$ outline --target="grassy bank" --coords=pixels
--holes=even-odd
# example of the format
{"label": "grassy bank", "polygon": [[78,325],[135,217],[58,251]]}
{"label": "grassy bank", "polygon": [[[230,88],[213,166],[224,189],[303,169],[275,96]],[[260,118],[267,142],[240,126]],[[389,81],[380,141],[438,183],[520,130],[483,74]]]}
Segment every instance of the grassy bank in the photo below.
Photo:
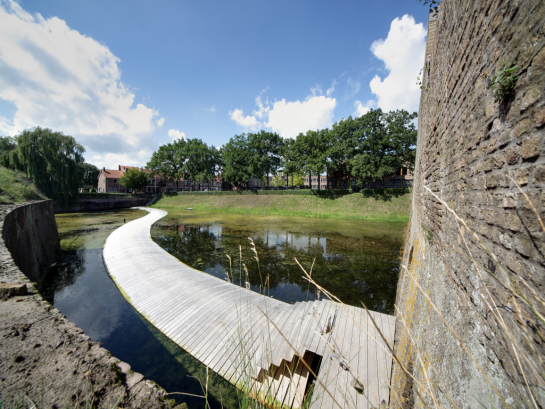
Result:
{"label": "grassy bank", "polygon": [[46,197],[41,194],[32,182],[25,178],[23,174],[0,166],[0,203],[20,203],[25,202],[28,200],[35,200],[46,199]]}
{"label": "grassy bank", "polygon": [[171,197],[163,197],[151,207],[167,209],[186,208],[190,207],[197,211],[238,213],[331,218],[366,219],[401,221],[408,221],[411,207],[411,193],[404,190],[397,192],[393,190],[367,191],[363,193],[359,193],[340,195],[325,195],[321,194],[311,195],[202,195],[182,194]]}

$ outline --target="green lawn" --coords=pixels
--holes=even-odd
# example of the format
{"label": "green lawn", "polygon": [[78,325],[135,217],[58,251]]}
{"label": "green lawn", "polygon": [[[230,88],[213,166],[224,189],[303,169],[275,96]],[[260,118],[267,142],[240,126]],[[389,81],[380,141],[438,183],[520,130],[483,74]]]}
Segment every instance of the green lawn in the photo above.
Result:
{"label": "green lawn", "polygon": [[33,183],[26,179],[22,173],[10,170],[0,166],[0,203],[20,203],[25,202],[28,200],[32,200],[47,199],[36,188]]}
{"label": "green lawn", "polygon": [[203,195],[180,194],[172,197],[163,197],[151,207],[169,209],[190,207],[197,211],[225,212],[312,217],[362,219],[374,219],[398,221],[408,221],[411,207],[412,194],[403,192],[399,194],[388,192],[378,194],[367,190],[366,194],[359,193],[328,197],[309,195]]}

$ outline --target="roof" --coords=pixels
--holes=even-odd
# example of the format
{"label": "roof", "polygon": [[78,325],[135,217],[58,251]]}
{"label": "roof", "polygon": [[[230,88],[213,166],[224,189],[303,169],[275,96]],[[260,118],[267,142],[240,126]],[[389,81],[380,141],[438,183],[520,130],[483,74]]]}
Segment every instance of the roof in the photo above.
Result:
{"label": "roof", "polygon": [[124,172],[119,170],[101,169],[101,173],[104,173],[105,177],[108,178],[121,178],[124,174]]}
{"label": "roof", "polygon": [[132,166],[119,165],[119,170],[121,171],[125,171],[129,169],[136,169],[144,171],[146,173],[151,173],[151,171],[150,169],[146,169],[138,167]]}

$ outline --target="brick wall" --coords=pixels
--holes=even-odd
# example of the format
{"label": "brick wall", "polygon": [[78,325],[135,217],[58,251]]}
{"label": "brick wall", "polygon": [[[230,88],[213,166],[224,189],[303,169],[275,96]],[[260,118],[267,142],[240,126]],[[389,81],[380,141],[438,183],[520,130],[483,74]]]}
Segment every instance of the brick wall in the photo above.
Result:
{"label": "brick wall", "polygon": [[[509,177],[518,182],[541,217],[545,217],[545,70],[545,3],[541,0],[514,1],[500,0],[443,0],[427,48],[430,69],[421,98],[417,157],[410,231],[404,254],[397,295],[396,354],[406,370],[396,363],[393,368],[391,403],[393,407],[425,407],[435,407],[434,398],[449,408],[451,399],[459,408],[492,407],[534,407],[527,383],[537,404],[545,407],[543,372],[545,332],[541,321],[526,303],[545,316],[544,292],[545,276],[545,233],[532,207]],[[489,83],[504,61],[515,61],[520,76],[513,95],[501,104],[495,103]],[[467,226],[448,210],[449,205]],[[445,202],[440,202],[425,187]]]}

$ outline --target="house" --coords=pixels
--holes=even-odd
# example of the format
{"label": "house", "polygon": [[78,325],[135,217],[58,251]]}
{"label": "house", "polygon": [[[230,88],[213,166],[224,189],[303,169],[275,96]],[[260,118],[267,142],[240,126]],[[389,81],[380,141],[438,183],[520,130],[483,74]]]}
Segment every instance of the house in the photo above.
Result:
{"label": "house", "polygon": [[140,169],[148,174],[148,184],[143,188],[134,190],[136,192],[141,192],[151,194],[182,191],[208,191],[231,190],[231,184],[223,181],[220,175],[216,175],[214,180],[207,181],[199,183],[197,182],[193,183],[187,180],[180,179],[171,181],[160,175],[152,175],[152,170],[122,165],[119,165],[117,170],[102,168],[99,174],[97,192],[102,193],[132,193],[133,189],[128,189],[121,185],[120,179],[128,169]]}
{"label": "house", "polygon": [[132,193],[133,189],[128,189],[121,185],[120,180],[121,178],[127,170],[133,168],[140,169],[149,174],[148,185],[141,189],[136,189],[135,191],[147,193],[156,193],[160,192],[162,178],[159,176],[151,176],[151,170],[128,166],[123,165],[119,165],[117,170],[106,169],[104,166],[99,172],[98,181],[97,192],[102,193]]}

